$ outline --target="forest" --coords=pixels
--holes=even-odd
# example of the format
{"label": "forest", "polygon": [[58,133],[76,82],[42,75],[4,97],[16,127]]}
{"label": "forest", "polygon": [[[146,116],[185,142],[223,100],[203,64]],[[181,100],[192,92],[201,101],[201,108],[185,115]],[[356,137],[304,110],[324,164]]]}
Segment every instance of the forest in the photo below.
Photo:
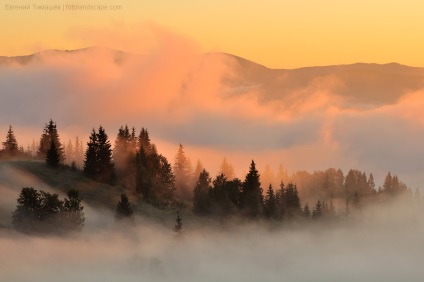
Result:
{"label": "forest", "polygon": [[[138,133],[134,127],[130,128],[126,125],[119,128],[113,143],[101,125],[97,130],[93,129],[85,146],[79,136],[65,146],[61,141],[56,123],[51,119],[44,127],[39,140],[25,149],[18,145],[12,126],[8,130],[0,152],[0,160],[5,161],[21,160],[44,163],[46,170],[55,170],[68,171],[79,174],[96,182],[118,187],[122,191],[119,201],[115,203],[115,220],[134,223],[134,205],[146,203],[161,209],[171,209],[176,211],[174,230],[178,233],[182,232],[183,220],[179,212],[190,213],[198,217],[206,217],[224,220],[229,218],[243,220],[266,220],[283,226],[287,223],[330,222],[336,223],[361,216],[361,209],[388,205],[399,199],[411,207],[422,208],[421,196],[418,187],[414,192],[394,174],[388,171],[382,186],[376,187],[373,174],[350,168],[346,175],[341,169],[331,168],[324,171],[305,172],[299,171],[289,175],[281,166],[277,175],[273,175],[268,165],[263,173],[259,173],[252,159],[248,172],[242,179],[236,177],[233,166],[225,157],[217,175],[213,177],[198,159],[194,169],[183,145],[179,145],[172,164],[165,156],[159,153],[157,147],[151,140],[147,128],[142,128]],[[85,217],[80,192],[72,187],[67,191],[67,197],[60,201],[58,194],[46,192],[32,187],[22,187],[16,209],[12,215],[13,228],[26,233],[59,233],[80,231],[84,225]]]}

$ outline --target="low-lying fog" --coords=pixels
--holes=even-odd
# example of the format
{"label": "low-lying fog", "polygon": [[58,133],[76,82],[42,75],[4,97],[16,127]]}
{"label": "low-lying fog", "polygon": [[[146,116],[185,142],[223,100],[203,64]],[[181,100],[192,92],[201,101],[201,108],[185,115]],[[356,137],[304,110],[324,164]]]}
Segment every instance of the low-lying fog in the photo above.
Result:
{"label": "low-lying fog", "polygon": [[424,252],[422,241],[423,229],[421,224],[417,225],[411,223],[379,226],[370,224],[332,227],[316,225],[304,228],[284,228],[273,231],[261,224],[237,226],[223,230],[219,228],[195,230],[187,230],[182,237],[176,237],[171,228],[167,229],[155,225],[141,226],[131,229],[110,229],[94,232],[84,232],[78,236],[68,238],[48,237],[30,237],[10,232],[1,232],[0,250],[2,281],[258,281],[422,281]]}
{"label": "low-lying fog", "polygon": [[[154,219],[148,219],[138,216],[134,227],[114,224],[113,213],[96,210],[85,203],[86,225],[80,234],[65,237],[53,236],[28,236],[6,228],[0,230],[0,281],[156,281],[289,281],[421,281],[424,274],[422,263],[424,259],[424,222],[419,208],[398,204],[394,207],[379,207],[363,212],[357,221],[354,216],[348,219],[341,217],[339,222],[313,222],[291,224],[256,221],[242,223],[237,219],[224,223],[207,220],[202,224],[192,224],[183,216],[183,236],[177,236],[173,230],[173,223],[154,223]],[[1,204],[3,208],[13,211],[19,191],[11,190],[2,180],[1,192]]]}

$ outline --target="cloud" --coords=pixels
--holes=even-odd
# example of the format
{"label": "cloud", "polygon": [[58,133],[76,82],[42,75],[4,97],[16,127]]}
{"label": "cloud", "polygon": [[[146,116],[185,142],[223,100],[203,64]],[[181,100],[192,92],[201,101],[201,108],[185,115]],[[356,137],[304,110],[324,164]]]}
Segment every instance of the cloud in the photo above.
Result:
{"label": "cloud", "polygon": [[[408,177],[412,185],[418,185],[422,179],[420,172],[424,168],[419,159],[422,149],[424,119],[422,113],[423,95],[421,90],[391,93],[391,98],[384,103],[374,104],[365,105],[354,100],[350,94],[356,86],[349,79],[350,72],[316,71],[310,80],[298,75],[303,71],[306,75],[310,70],[296,70],[296,75],[279,75],[278,81],[292,85],[282,90],[275,86],[269,93],[266,83],[251,85],[232,85],[229,81],[243,80],[243,65],[238,58],[223,54],[202,54],[202,50],[190,39],[153,24],[130,26],[119,24],[114,27],[102,29],[76,29],[71,32],[90,43],[133,51],[138,54],[124,53],[105,48],[94,48],[72,52],[46,52],[36,55],[33,62],[22,66],[18,64],[0,67],[0,92],[2,96],[0,107],[0,122],[6,134],[8,124],[12,124],[18,137],[25,144],[39,137],[43,125],[52,117],[57,123],[63,141],[78,135],[86,139],[91,129],[102,124],[113,141],[121,124],[148,127],[154,142],[163,144],[163,152],[171,159],[181,141],[189,151],[196,152],[192,159],[200,158],[211,171],[220,164],[207,161],[211,149],[220,160],[225,155],[241,172],[246,169],[250,159],[255,158],[262,168],[268,163],[275,169],[280,162],[291,170],[306,169],[324,169],[330,166],[346,169],[355,168],[383,174],[389,170]],[[380,67],[372,66],[375,78]]]}

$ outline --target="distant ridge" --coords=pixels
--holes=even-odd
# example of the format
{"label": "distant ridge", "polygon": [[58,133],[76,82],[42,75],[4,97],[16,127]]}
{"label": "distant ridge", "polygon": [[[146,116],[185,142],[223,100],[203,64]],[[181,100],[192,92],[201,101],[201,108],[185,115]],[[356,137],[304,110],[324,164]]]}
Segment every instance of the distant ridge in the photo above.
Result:
{"label": "distant ridge", "polygon": [[[392,62],[387,64],[359,63],[342,65],[314,66],[291,69],[273,69],[241,57],[232,54],[215,52],[204,54],[206,61],[222,60],[223,57],[227,59],[232,75],[224,78],[227,86],[234,90],[232,95],[243,95],[247,90],[251,89],[258,92],[261,100],[266,101],[281,99],[290,94],[305,91],[314,91],[313,89],[329,81],[333,81],[334,85],[331,89],[332,93],[346,98],[352,103],[358,105],[364,104],[373,105],[392,103],[398,100],[401,96],[410,91],[415,91],[419,89],[424,89],[424,68],[407,66]],[[118,50],[100,47],[89,47],[75,50],[48,50],[24,56],[0,57],[0,67],[6,67],[11,64],[25,65],[42,60],[43,56],[48,55],[60,56],[65,54],[71,56],[91,52],[110,52],[116,63],[120,63],[124,60],[130,60],[141,55],[136,55]],[[240,88],[244,91],[236,91]]]}

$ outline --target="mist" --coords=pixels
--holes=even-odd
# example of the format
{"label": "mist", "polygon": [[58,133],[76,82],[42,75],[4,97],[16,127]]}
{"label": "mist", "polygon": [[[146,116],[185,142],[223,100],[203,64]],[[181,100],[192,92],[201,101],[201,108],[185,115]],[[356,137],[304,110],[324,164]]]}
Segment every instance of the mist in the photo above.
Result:
{"label": "mist", "polygon": [[183,236],[175,236],[171,226],[149,223],[138,217],[137,222],[143,222],[134,227],[114,226],[101,230],[89,231],[85,230],[79,235],[68,237],[30,237],[7,230],[0,230],[0,256],[3,262],[0,268],[3,281],[91,281],[95,280],[110,281],[122,280],[127,281],[281,281],[375,281],[421,281],[423,273],[421,263],[424,255],[422,246],[423,224],[422,218],[417,212],[413,218],[401,212],[406,207],[398,206],[389,208],[396,217],[387,217],[387,211],[366,211],[365,220],[352,220],[339,224],[332,224],[324,222],[311,223],[304,226],[288,225],[276,227],[273,223],[260,222],[221,224],[205,221],[211,223],[201,227],[186,223]]}

